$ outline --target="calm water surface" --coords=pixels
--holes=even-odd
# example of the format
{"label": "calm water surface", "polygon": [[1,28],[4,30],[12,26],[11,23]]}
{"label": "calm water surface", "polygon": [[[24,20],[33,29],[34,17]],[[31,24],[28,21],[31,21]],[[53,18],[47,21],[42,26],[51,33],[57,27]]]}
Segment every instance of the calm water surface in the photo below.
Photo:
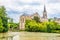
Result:
{"label": "calm water surface", "polygon": [[[52,33],[46,33],[34,32],[10,32],[6,33],[0,33],[0,40],[60,40],[60,34]],[[2,36],[3,38],[1,38]],[[4,37],[5,37],[6,38],[4,38]]]}

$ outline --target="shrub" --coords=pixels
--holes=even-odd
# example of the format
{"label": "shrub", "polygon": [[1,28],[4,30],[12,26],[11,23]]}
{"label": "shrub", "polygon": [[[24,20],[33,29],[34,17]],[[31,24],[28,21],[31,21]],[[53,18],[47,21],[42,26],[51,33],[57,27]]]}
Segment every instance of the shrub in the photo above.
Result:
{"label": "shrub", "polygon": [[50,32],[48,33],[53,32],[60,32],[57,30],[60,30],[60,25],[58,23],[51,21],[53,22],[48,21],[50,22],[45,22],[39,23],[34,20],[27,20],[25,25],[26,29],[25,28],[26,31],[37,32]]}

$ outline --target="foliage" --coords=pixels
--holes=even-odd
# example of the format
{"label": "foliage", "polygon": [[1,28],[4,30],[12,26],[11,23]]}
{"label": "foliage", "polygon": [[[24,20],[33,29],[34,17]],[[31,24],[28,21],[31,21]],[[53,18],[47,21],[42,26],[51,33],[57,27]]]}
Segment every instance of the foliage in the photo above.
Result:
{"label": "foliage", "polygon": [[0,17],[0,32],[2,32],[4,28],[3,27],[2,19]]}
{"label": "foliage", "polygon": [[15,30],[20,28],[17,27],[19,27],[19,23],[14,23],[12,18],[9,18],[8,25],[9,31],[15,31],[13,30],[17,31]]}
{"label": "foliage", "polygon": [[34,20],[29,20],[31,21],[27,23],[27,20],[25,26],[26,26],[26,30],[29,31],[37,32],[42,31],[46,32],[44,31],[46,31],[45,27],[46,29],[46,25],[41,24],[43,23],[38,23]]}
{"label": "foliage", "polygon": [[5,8],[3,7],[5,6],[1,6],[0,9],[0,32],[7,32],[8,30],[8,20]]}
{"label": "foliage", "polygon": [[18,23],[10,23],[10,28],[16,29],[19,25]]}
{"label": "foliage", "polygon": [[36,16],[35,15],[33,19],[37,22],[40,22],[40,18]]}
{"label": "foliage", "polygon": [[60,31],[60,24],[57,23],[53,21],[51,21],[45,22],[47,21],[40,23],[39,23],[34,20],[26,20],[26,25],[25,23],[26,30],[25,28],[26,31],[35,32],[60,32],[59,29]]}

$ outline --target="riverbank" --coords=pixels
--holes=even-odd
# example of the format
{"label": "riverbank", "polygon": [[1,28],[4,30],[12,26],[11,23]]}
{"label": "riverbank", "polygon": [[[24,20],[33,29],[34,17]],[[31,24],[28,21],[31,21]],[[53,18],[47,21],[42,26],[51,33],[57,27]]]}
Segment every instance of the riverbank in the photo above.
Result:
{"label": "riverbank", "polygon": [[[56,40],[59,40],[60,38],[60,34],[56,33],[48,33],[36,32],[29,32],[23,31],[25,32],[20,31],[22,32],[9,32],[4,34],[6,36],[11,36],[15,35],[13,38],[13,40],[54,40],[52,39]],[[0,33],[0,36],[3,36],[3,34],[4,33]]]}

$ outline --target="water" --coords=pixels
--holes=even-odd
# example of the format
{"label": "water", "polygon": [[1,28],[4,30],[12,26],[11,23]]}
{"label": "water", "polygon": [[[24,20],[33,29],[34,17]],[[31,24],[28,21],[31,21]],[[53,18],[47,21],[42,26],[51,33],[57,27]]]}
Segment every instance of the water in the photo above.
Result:
{"label": "water", "polygon": [[[9,32],[7,33],[0,33],[0,38],[0,40],[60,40],[60,34],[52,33],[46,33],[34,32]],[[1,38],[2,37],[4,36],[6,38]]]}

